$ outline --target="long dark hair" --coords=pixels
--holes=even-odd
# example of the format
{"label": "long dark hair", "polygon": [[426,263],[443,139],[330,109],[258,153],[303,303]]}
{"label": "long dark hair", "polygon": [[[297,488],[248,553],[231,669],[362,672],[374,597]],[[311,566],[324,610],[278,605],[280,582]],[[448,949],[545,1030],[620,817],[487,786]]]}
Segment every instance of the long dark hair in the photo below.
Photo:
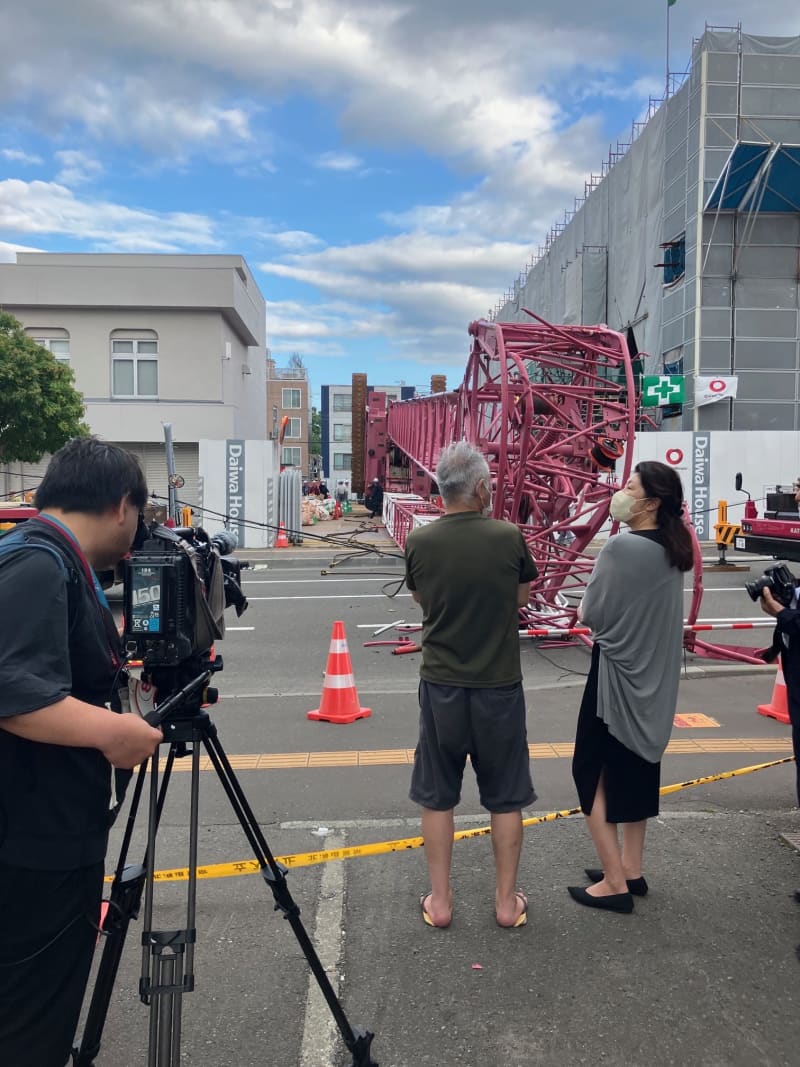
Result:
{"label": "long dark hair", "polygon": [[665,549],[671,566],[675,566],[682,571],[691,570],[693,563],[693,545],[691,536],[682,516],[683,498],[683,487],[679,476],[670,466],[658,461],[642,461],[636,465],[635,471],[639,476],[646,497],[659,500],[659,507],[657,513],[657,525],[663,536]]}

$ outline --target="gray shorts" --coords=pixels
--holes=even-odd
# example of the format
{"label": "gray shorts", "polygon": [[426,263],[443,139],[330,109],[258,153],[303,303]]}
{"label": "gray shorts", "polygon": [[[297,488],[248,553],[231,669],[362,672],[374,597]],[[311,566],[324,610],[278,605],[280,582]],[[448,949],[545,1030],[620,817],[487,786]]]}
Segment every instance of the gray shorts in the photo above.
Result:
{"label": "gray shorts", "polygon": [[471,758],[478,784],[481,804],[491,813],[514,812],[528,806],[537,798],[532,783],[527,740],[524,697],[521,683],[495,688],[470,688],[436,684],[421,680],[419,688],[420,716],[420,732],[415,754],[410,793],[413,801],[429,809],[445,811],[455,807],[460,799],[463,774],[467,756]]}

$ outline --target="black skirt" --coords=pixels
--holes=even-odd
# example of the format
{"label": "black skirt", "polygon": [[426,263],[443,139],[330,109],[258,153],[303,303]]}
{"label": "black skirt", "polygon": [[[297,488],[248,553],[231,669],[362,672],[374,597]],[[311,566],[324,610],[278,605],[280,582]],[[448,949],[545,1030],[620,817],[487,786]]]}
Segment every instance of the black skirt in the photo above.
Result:
{"label": "black skirt", "polygon": [[657,816],[659,812],[660,763],[652,763],[637,755],[611,735],[606,725],[597,715],[597,696],[600,649],[595,641],[592,654],[591,667],[584,691],[579,714],[572,767],[573,776],[583,813],[590,815],[600,776],[604,772],[607,815],[607,823],[637,822]]}

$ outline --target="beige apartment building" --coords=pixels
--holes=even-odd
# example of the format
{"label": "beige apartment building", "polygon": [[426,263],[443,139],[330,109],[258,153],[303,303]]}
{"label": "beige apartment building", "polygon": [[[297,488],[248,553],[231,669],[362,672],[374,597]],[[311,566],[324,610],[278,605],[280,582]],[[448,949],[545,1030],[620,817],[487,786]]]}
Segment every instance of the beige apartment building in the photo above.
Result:
{"label": "beige apartment building", "polygon": [[[151,489],[166,494],[163,423],[172,424],[177,472],[185,483],[179,494],[187,503],[199,503],[198,440],[263,440],[267,433],[265,411],[266,303],[243,257],[234,255],[65,254],[19,252],[15,263],[0,264],[0,306],[21,321],[27,333],[72,367],[86,406],[86,419],[94,433],[129,448],[141,458]],[[11,472],[11,484],[35,481],[43,468],[42,464]]]}

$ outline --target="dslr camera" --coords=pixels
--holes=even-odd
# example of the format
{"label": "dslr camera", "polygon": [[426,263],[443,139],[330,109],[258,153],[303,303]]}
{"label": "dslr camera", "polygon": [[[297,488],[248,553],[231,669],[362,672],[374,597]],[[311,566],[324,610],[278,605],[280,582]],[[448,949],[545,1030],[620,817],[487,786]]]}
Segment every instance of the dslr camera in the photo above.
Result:
{"label": "dslr camera", "polygon": [[783,607],[790,607],[798,581],[786,565],[777,565],[767,568],[761,577],[753,581],[745,583],[745,588],[752,601],[758,601],[761,597],[764,589],[769,588],[772,595]]}
{"label": "dslr camera", "polygon": [[240,571],[249,565],[231,555],[237,544],[236,536],[226,530],[209,537],[202,528],[182,527],[171,529],[157,523],[148,528],[142,520],[131,554],[124,562],[124,619],[123,646],[131,658],[141,660],[145,669],[178,667],[190,661],[207,659],[215,641],[223,638],[225,632],[224,609],[232,605],[240,617],[249,604],[240,587]]}

